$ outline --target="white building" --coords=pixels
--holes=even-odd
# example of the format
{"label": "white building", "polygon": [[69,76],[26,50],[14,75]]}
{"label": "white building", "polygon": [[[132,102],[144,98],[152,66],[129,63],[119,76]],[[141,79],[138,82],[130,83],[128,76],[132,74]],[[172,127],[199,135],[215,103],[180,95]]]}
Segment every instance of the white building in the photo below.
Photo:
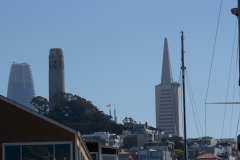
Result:
{"label": "white building", "polygon": [[161,84],[155,86],[155,101],[156,107],[155,105],[156,115],[156,128],[160,128],[162,129],[164,133],[179,136],[181,136],[180,128],[180,99],[179,88],[180,84],[176,82],[173,82],[171,67],[170,60],[168,45],[167,38],[165,38],[164,43],[163,61],[162,66],[162,71]]}
{"label": "white building", "polygon": [[98,140],[104,142],[107,146],[111,146],[114,147],[119,148],[120,144],[120,136],[115,135],[117,134],[112,134],[108,132],[94,132],[94,134],[86,134],[82,135],[83,139],[88,140]]}
{"label": "white building", "polygon": [[94,134],[82,135],[83,140],[84,140],[89,151],[93,159],[94,160],[118,160],[118,151],[120,139],[120,137],[115,134],[109,134],[109,132],[95,132]]}

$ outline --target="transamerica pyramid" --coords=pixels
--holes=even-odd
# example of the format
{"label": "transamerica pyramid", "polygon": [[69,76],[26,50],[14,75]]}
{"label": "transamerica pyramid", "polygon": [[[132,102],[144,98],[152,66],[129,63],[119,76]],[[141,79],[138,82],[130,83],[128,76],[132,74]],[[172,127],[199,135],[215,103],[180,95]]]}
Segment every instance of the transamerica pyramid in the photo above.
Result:
{"label": "transamerica pyramid", "polygon": [[180,125],[180,99],[179,88],[180,84],[176,82],[173,82],[172,74],[168,44],[167,38],[165,38],[164,41],[164,47],[163,56],[162,67],[161,84],[155,86],[155,98],[156,124],[156,128],[160,128],[166,134],[171,134],[174,136],[181,136]]}

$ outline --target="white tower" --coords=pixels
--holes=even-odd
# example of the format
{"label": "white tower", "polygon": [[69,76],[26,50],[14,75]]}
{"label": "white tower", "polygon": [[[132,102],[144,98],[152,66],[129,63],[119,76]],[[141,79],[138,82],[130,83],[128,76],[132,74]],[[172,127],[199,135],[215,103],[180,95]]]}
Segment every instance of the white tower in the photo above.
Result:
{"label": "white tower", "polygon": [[163,60],[162,67],[162,71],[161,84],[155,86],[155,101],[156,107],[155,105],[156,117],[156,128],[160,128],[162,129],[164,133],[179,136],[181,136],[180,127],[180,99],[179,88],[180,84],[176,82],[173,82],[172,75],[170,60],[167,38],[165,38],[164,43]]}

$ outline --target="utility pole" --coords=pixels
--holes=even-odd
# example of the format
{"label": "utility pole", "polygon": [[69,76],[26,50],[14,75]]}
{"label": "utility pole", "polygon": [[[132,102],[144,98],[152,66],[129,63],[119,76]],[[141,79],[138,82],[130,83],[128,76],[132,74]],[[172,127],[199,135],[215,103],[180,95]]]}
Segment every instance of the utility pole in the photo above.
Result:
{"label": "utility pole", "polygon": [[[238,40],[238,46],[240,46],[240,40],[239,42],[240,32],[240,20],[238,12],[239,14],[240,12],[240,0],[238,0],[238,8],[232,8],[231,10],[232,14],[236,15],[238,18],[238,29],[239,33]],[[239,83],[238,83],[240,87],[240,48],[239,50]]]}
{"label": "utility pole", "polygon": [[184,150],[185,160],[189,159],[188,158],[187,147],[187,135],[186,131],[187,133],[186,128],[186,108],[185,93],[185,70],[186,68],[184,64],[184,39],[183,31],[180,33],[182,34],[181,37],[181,47],[182,45],[181,49],[182,59],[181,58],[182,62],[182,68],[181,66],[182,72],[182,76],[183,92],[183,102],[184,118],[184,140],[185,152]]}

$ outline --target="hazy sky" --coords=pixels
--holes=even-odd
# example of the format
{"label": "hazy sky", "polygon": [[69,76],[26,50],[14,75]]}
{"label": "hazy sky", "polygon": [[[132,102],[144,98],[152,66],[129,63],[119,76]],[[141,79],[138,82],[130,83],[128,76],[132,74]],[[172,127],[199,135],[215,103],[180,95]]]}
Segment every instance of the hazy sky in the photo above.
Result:
{"label": "hazy sky", "polygon": [[[203,131],[205,135],[205,101],[207,85],[220,5],[221,0],[183,0],[179,1],[159,0],[68,0],[0,0],[0,6],[0,94],[6,96],[10,69],[12,62],[22,63],[27,62],[31,65],[35,86],[36,96],[42,96],[48,99],[48,57],[50,48],[62,48],[65,60],[65,70],[66,92],[78,95],[90,101],[101,110],[108,114],[110,109],[106,107],[109,103],[115,103],[117,112],[118,122],[122,123],[123,117],[131,117],[138,122],[146,122],[155,127],[155,86],[160,83],[161,75],[163,47],[164,37],[168,38],[169,49],[172,68],[173,80],[178,82],[181,62],[181,50],[180,31],[184,31],[185,37],[185,62]],[[208,97],[208,102],[221,102],[226,101],[227,90],[236,21],[236,17],[231,14],[231,8],[237,7],[237,0],[223,0],[221,16],[219,26]],[[220,139],[222,131],[224,112],[224,105],[207,105],[207,135]],[[224,138],[235,137],[239,110],[239,105],[233,106],[232,127],[230,131],[232,105],[227,105],[223,135]],[[228,96],[228,101],[239,101],[239,88],[237,84],[238,79],[234,84],[235,71],[239,77],[236,67],[237,45],[237,34],[236,36]],[[187,131],[188,137],[198,137],[197,130],[187,89]],[[202,136],[201,129],[199,128],[200,136]],[[235,87],[235,93],[232,92]]]}

